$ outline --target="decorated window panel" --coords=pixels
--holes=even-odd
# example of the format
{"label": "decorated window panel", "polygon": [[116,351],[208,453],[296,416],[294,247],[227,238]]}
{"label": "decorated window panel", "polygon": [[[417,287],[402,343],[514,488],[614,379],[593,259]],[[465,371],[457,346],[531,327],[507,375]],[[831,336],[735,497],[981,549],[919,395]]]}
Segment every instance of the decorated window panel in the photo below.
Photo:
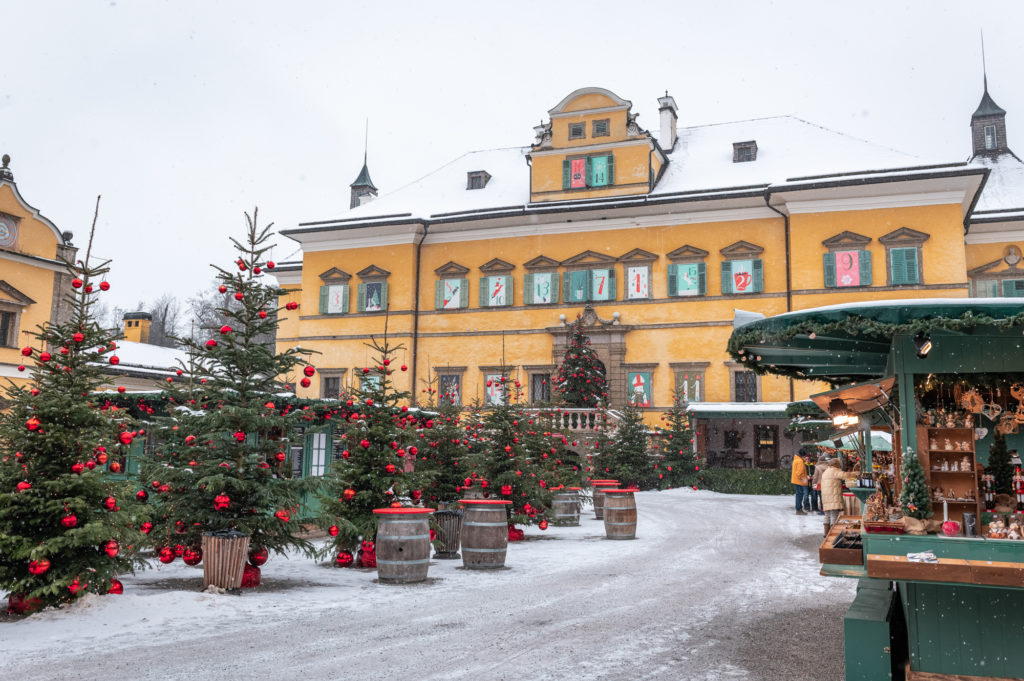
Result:
{"label": "decorated window panel", "polygon": [[357,308],[359,312],[377,312],[387,310],[387,298],[388,288],[386,282],[369,282],[359,285],[357,297]]}
{"label": "decorated window panel", "polygon": [[695,370],[693,371],[686,370],[676,372],[676,393],[680,400],[687,402],[698,402],[705,401],[705,381],[704,372]]}
{"label": "decorated window panel", "polygon": [[447,403],[458,405],[462,405],[462,376],[458,374],[443,374],[438,377],[438,395],[439,399]]}
{"label": "decorated window panel", "polygon": [[511,275],[493,275],[495,276],[480,277],[479,302],[480,307],[496,307],[512,305],[513,301],[512,283],[513,279]]}
{"label": "decorated window panel", "polygon": [[563,273],[563,301],[569,303],[589,301],[591,286],[590,278],[591,272],[587,270],[580,270]]}
{"label": "decorated window panel", "polygon": [[563,189],[569,189],[584,188],[587,186],[588,174],[588,166],[586,158],[577,158],[563,160]]}
{"label": "decorated window panel", "polygon": [[558,302],[559,275],[554,272],[544,272],[542,273],[528,273],[524,280],[524,304],[549,304]]}
{"label": "decorated window panel", "polygon": [[913,247],[890,248],[889,253],[891,273],[891,282],[893,286],[908,285],[914,285],[920,283],[919,279],[918,248]]}
{"label": "decorated window panel", "polygon": [[651,372],[628,372],[627,376],[628,380],[628,391],[627,400],[629,404],[639,407],[650,407],[652,403],[652,376]]}
{"label": "decorated window panel", "polygon": [[651,298],[650,275],[650,268],[647,264],[638,266],[626,266],[626,299],[644,299]]}
{"label": "decorated window panel", "polygon": [[441,310],[467,308],[469,303],[468,290],[468,279],[441,279],[435,283],[435,309]]}
{"label": "decorated window panel", "polygon": [[607,301],[616,299],[616,287],[615,270],[610,268],[608,269],[598,269],[590,270],[590,300],[595,301]]}
{"label": "decorated window panel", "polygon": [[551,378],[550,374],[542,373],[531,374],[530,383],[530,400],[534,403],[546,403],[551,401]]}
{"label": "decorated window panel", "polygon": [[502,379],[502,375],[497,373],[485,374],[485,384],[484,389],[485,403],[490,406],[496,406],[504,404],[505,400],[505,392],[506,386]]}
{"label": "decorated window panel", "polygon": [[320,287],[319,304],[319,314],[344,314],[348,312],[349,304],[349,286],[346,284],[333,284]]}
{"label": "decorated window panel", "polygon": [[870,286],[872,282],[871,252],[866,250],[845,250],[823,254],[824,283],[826,287],[845,287]]}
{"label": "decorated window panel", "polygon": [[706,294],[706,263],[683,263],[668,266],[668,291],[670,296],[698,296]]}
{"label": "decorated window panel", "polygon": [[722,262],[722,294],[740,294],[761,292],[763,288],[763,267],[761,259],[743,259]]}
{"label": "decorated window panel", "polygon": [[589,171],[588,175],[589,179],[588,186],[595,187],[606,186],[614,184],[614,156],[610,154],[606,156],[597,156],[588,158]]}

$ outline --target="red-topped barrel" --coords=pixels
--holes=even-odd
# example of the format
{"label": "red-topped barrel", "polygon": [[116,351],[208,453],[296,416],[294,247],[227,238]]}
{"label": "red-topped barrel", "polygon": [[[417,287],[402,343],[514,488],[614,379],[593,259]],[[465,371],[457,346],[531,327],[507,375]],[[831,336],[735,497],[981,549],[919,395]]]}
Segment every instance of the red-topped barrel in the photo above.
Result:
{"label": "red-topped barrel", "polygon": [[602,479],[600,480],[591,480],[590,483],[592,490],[593,505],[596,519],[603,519],[603,513],[604,501],[603,490],[619,486],[619,481],[611,479]]}
{"label": "red-topped barrel", "polygon": [[412,583],[427,580],[430,551],[430,539],[429,518],[435,509],[412,507],[399,508],[380,508],[373,511],[378,517],[378,527],[376,541],[376,556],[378,578],[381,583]]}
{"label": "red-topped barrel", "polygon": [[504,567],[508,540],[508,522],[507,507],[513,502],[506,500],[484,499],[463,499],[464,512],[461,536],[464,567],[468,569],[495,569]]}
{"label": "red-topped barrel", "polygon": [[570,487],[557,489],[554,495],[552,504],[553,522],[556,526],[578,526],[580,523],[580,503],[579,492],[581,488],[577,487]]}
{"label": "red-topped barrel", "polygon": [[640,490],[636,488],[605,488],[603,492],[604,496],[604,520],[606,532],[606,538],[618,540],[636,539],[637,510],[634,493]]}

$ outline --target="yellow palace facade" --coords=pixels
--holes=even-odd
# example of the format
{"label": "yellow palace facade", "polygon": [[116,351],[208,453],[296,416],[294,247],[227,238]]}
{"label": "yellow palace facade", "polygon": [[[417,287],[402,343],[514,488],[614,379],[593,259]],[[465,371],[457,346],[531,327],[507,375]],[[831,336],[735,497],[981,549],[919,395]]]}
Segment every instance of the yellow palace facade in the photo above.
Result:
{"label": "yellow palace facade", "polygon": [[724,349],[736,319],[854,301],[1015,294],[1013,249],[1024,243],[1013,189],[994,198],[975,239],[973,222],[990,176],[1002,172],[1013,187],[1019,162],[1006,145],[1000,109],[981,106],[971,125],[982,130],[970,161],[933,163],[857,139],[790,116],[690,127],[679,126],[677,105],[669,94],[657,99],[657,126],[642,128],[630,102],[602,88],[583,88],[570,94],[549,111],[529,146],[467,153],[411,184],[378,197],[365,165],[353,187],[350,208],[335,218],[305,223],[281,232],[301,244],[301,261],[280,264],[275,273],[299,307],[282,322],[277,343],[317,350],[318,374],[300,396],[335,396],[373,361],[368,339],[384,334],[402,345],[396,382],[421,400],[428,382],[468,404],[501,398],[487,381],[508,366],[531,402],[550,400],[550,377],[565,350],[568,325],[580,314],[608,373],[612,406],[631,401],[655,413],[664,410],[677,390],[692,402],[784,402],[805,397],[811,386],[773,377],[758,377],[730,361]]}

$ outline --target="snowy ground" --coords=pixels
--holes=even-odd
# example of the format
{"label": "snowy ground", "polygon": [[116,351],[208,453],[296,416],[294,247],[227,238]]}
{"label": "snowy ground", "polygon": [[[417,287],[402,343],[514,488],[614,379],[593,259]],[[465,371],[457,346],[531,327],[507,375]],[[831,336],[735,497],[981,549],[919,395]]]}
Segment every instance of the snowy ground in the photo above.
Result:
{"label": "snowy ground", "polygon": [[526,542],[510,544],[505,571],[465,571],[459,561],[433,561],[427,584],[399,586],[377,584],[375,571],[323,567],[308,559],[273,557],[263,568],[263,587],[234,596],[200,593],[202,572],[178,562],[126,577],[124,596],[88,597],[70,607],[22,619],[0,618],[0,677],[7,679],[59,680],[294,679],[317,681],[353,675],[361,681],[407,679],[542,680],[609,679],[838,681],[843,678],[842,617],[854,596],[854,581],[819,577],[816,549],[822,528],[819,516],[794,516],[791,497],[733,496],[686,489],[638,494],[638,540],[605,541],[602,523],[586,512],[580,528],[528,529]]}

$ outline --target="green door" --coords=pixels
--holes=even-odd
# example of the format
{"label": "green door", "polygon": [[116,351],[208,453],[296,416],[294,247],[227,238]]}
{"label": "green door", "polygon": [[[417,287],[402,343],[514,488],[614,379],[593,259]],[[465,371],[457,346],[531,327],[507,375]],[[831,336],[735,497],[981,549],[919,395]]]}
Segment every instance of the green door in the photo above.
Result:
{"label": "green door", "polygon": [[[333,435],[331,427],[308,431],[304,435],[302,457],[302,477],[322,477],[330,471]],[[315,492],[304,492],[299,516],[304,519],[314,517],[320,512],[320,502]]]}

